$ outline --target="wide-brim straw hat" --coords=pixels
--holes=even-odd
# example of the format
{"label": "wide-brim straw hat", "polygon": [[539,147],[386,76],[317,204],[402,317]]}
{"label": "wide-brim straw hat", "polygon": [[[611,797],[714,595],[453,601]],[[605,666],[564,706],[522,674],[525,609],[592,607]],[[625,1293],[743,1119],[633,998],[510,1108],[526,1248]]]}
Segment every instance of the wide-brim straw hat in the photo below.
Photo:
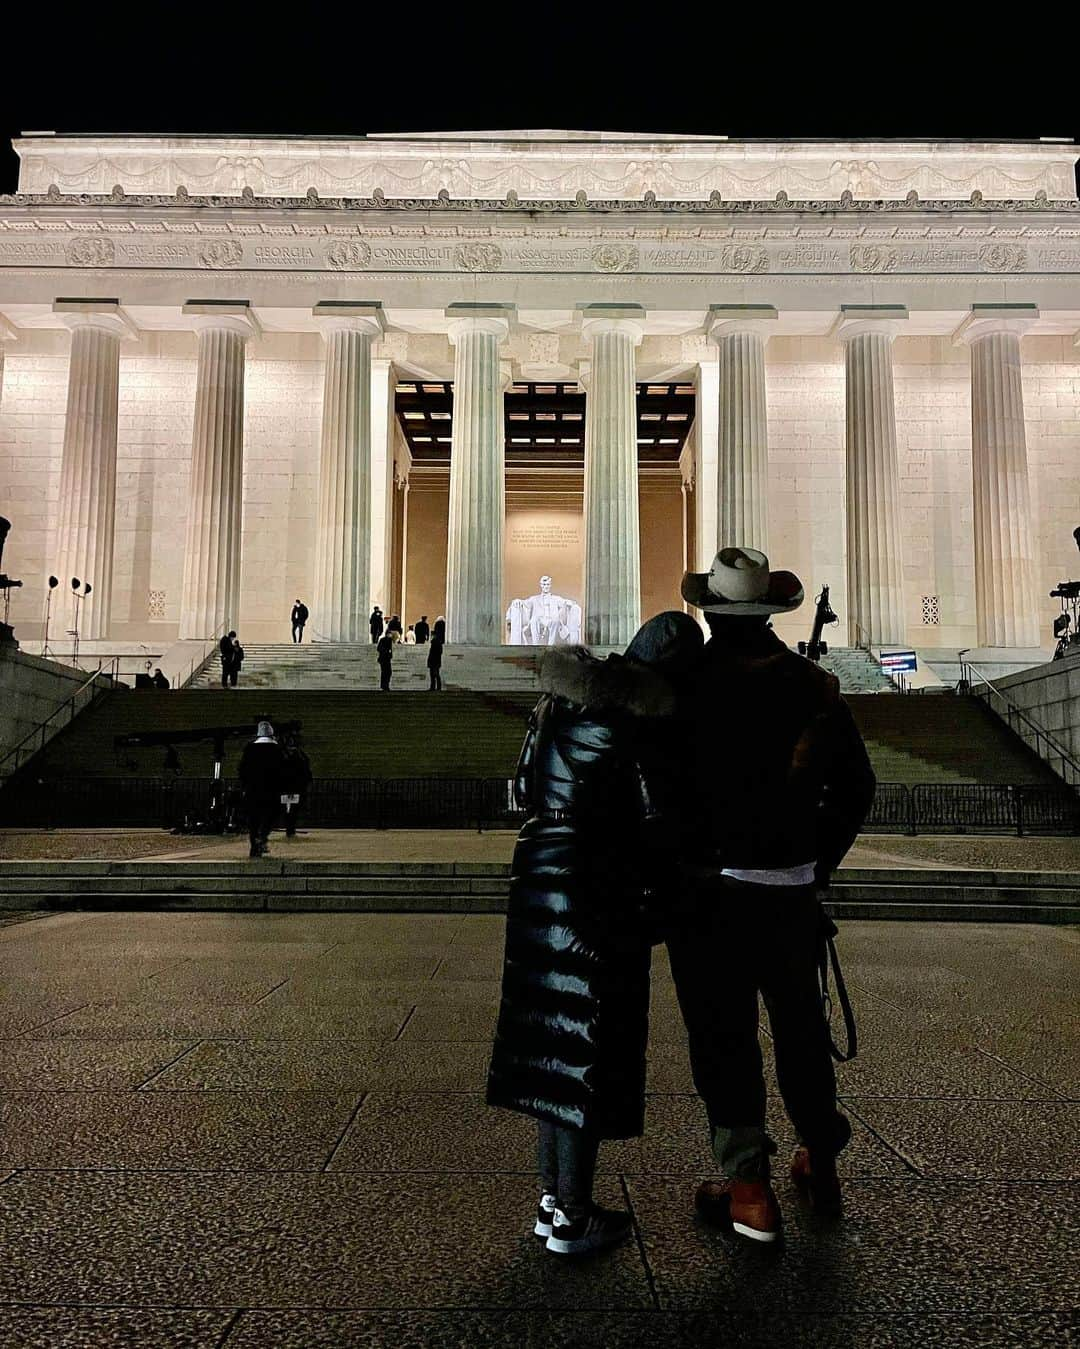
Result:
{"label": "wide-brim straw hat", "polygon": [[683,577],[681,592],[686,601],[707,613],[734,616],[760,616],[793,611],[802,605],[804,598],[803,584],[793,572],[771,570],[765,553],[750,548],[730,547],[718,551],[708,573],[687,572]]}

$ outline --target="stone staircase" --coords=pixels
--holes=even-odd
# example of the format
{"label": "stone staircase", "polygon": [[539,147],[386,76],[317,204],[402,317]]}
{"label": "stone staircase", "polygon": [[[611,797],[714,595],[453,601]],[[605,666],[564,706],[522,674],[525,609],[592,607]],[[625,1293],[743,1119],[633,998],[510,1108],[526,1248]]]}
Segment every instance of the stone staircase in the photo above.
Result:
{"label": "stone staircase", "polygon": [[[433,695],[419,690],[385,694],[369,689],[244,688],[231,690],[209,688],[167,692],[113,692],[71,724],[27,770],[42,779],[156,778],[161,775],[164,749],[115,749],[115,737],[145,730],[164,732],[219,726],[253,726],[263,716],[275,722],[302,721],[305,744],[316,778],[498,778],[512,775],[536,689],[452,690]],[[953,784],[1061,785],[1049,768],[976,699],[954,696],[888,696],[853,693],[848,699],[880,782],[904,784]],[[204,778],[209,774],[210,744],[179,746],[183,777]],[[228,740],[223,775],[234,778],[244,739]]]}
{"label": "stone staircase", "polygon": [[[379,689],[379,672],[374,644],[322,643],[253,643],[245,645],[245,659],[240,676],[241,689],[372,691]],[[451,644],[444,648],[442,670],[444,688],[491,692],[531,692],[537,689],[536,660],[542,649],[531,647],[485,647]],[[396,644],[394,655],[392,688],[398,692],[428,688],[429,680],[426,664],[429,646]],[[220,657],[215,657],[193,683],[194,688],[220,688]]]}
{"label": "stone staircase", "polygon": [[860,648],[830,647],[828,654],[821,659],[821,666],[839,679],[843,694],[897,693],[896,687],[882,669],[879,663],[871,654]]}
{"label": "stone staircase", "polygon": [[[509,883],[509,864],[492,862],[310,862],[272,858],[262,861],[0,862],[0,912],[146,910],[261,912],[505,913]],[[1080,875],[1058,872],[843,868],[835,874],[826,908],[836,918],[1072,924],[1080,920]]]}
{"label": "stone staircase", "polygon": [[[245,646],[245,661],[239,679],[243,689],[363,691],[379,689],[379,672],[373,644],[321,643],[252,643]],[[543,647],[485,647],[451,644],[444,648],[442,673],[444,688],[489,692],[529,692],[537,689],[536,663]],[[832,648],[821,664],[839,678],[844,694],[895,693],[895,687],[872,656],[858,648]],[[399,692],[427,688],[427,646],[407,646],[401,643],[395,646],[392,687]],[[207,689],[220,686],[220,658],[216,656],[191,686]],[[612,648],[593,648],[596,654],[605,655]]]}

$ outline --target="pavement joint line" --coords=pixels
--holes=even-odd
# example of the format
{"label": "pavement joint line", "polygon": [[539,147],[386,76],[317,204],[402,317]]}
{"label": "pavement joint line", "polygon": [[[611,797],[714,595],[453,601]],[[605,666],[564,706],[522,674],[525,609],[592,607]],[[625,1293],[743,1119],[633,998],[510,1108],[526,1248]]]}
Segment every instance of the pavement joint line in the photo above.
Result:
{"label": "pavement joint line", "polygon": [[626,1174],[620,1171],[617,1176],[631,1219],[635,1242],[642,1265],[654,1311],[660,1311],[661,1305],[652,1271],[647,1257],[641,1230],[626,1180]]}
{"label": "pavement joint line", "polygon": [[245,1005],[256,1006],[263,1002],[279,989],[290,982],[291,975],[288,975],[278,983],[250,1004],[240,1004]]}
{"label": "pavement joint line", "polygon": [[361,1092],[355,1106],[324,1164],[316,1174],[324,1174],[329,1173],[330,1167],[338,1151],[342,1145],[370,1092]]}
{"label": "pavement joint line", "polygon": [[[30,1032],[40,1030],[80,1011],[85,1010],[95,1004],[90,1000],[37,1024],[28,1031],[21,1032],[15,1036],[9,1037],[11,1041],[36,1038]],[[50,1039],[53,1037],[40,1037]]]}
{"label": "pavement joint line", "polygon": [[400,1027],[390,1042],[393,1043],[400,1041],[407,1026],[415,1013],[418,1009],[417,1005],[413,1005],[410,1009]]}
{"label": "pavement joint line", "polygon": [[844,1101],[851,1113],[878,1142],[901,1161],[915,1176],[921,1179],[928,1179],[927,1174],[910,1158],[899,1148],[890,1142],[866,1119],[859,1112],[857,1108],[851,1105],[849,1101]]}
{"label": "pavement joint line", "polygon": [[1075,1098],[1069,1096],[1052,1086],[1044,1080],[1033,1076],[1025,1070],[1018,1067],[1000,1056],[989,1051],[978,1045],[971,1045],[976,1052],[1003,1066],[1009,1071],[1044,1090],[1052,1092],[1055,1099],[1072,1102]]}
{"label": "pavement joint line", "polygon": [[205,1040],[199,1039],[194,1043],[187,1046],[183,1049],[172,1059],[155,1072],[134,1090],[141,1091],[158,1078],[171,1067],[199,1047]]}
{"label": "pavement joint line", "polygon": [[227,1322],[216,1342],[215,1349],[221,1349],[227,1342],[243,1316],[246,1308],[237,1308]]}

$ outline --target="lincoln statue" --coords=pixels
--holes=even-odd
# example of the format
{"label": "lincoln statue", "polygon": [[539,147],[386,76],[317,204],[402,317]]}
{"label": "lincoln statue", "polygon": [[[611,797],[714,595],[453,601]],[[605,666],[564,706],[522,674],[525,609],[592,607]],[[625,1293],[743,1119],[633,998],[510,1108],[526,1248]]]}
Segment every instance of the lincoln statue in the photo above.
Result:
{"label": "lincoln statue", "polygon": [[540,577],[538,593],[526,599],[514,599],[507,610],[506,621],[509,626],[509,644],[545,646],[581,643],[581,608],[576,602],[552,593],[552,577],[545,575]]}

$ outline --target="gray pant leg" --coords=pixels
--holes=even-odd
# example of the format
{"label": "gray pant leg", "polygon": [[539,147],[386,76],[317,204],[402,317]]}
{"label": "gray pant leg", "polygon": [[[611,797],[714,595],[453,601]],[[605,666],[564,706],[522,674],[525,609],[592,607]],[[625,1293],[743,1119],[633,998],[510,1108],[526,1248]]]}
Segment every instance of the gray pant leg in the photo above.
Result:
{"label": "gray pant leg", "polygon": [[569,1217],[580,1217],[587,1211],[592,1201],[592,1192],[600,1139],[589,1132],[578,1129],[558,1127],[556,1140],[559,1172],[557,1193],[561,1210]]}
{"label": "gray pant leg", "polygon": [[545,1121],[538,1121],[538,1146],[537,1150],[538,1168],[542,1187],[545,1193],[558,1196],[558,1159],[556,1143],[556,1127]]}

